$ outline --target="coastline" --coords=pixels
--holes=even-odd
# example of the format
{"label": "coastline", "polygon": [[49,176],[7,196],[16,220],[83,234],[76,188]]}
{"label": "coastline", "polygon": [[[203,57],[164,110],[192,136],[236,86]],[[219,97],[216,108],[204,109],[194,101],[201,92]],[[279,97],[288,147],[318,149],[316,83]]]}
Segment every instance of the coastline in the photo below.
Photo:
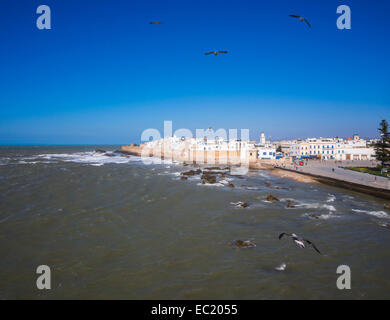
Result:
{"label": "coastline", "polygon": [[[373,187],[360,183],[353,182],[321,175],[318,175],[306,172],[299,172],[278,166],[281,164],[274,161],[263,161],[250,161],[249,164],[250,169],[255,170],[264,170],[269,171],[270,174],[277,177],[291,179],[303,183],[309,183],[316,184],[321,183],[349,190],[355,191],[380,198],[388,200],[390,199],[390,190],[386,189]],[[164,152],[157,154],[155,154],[154,150],[142,150],[145,148],[133,144],[129,146],[123,146],[118,152],[130,155],[167,158],[192,165],[190,163],[194,164],[198,161],[187,161],[180,157],[174,157],[172,153]],[[220,165],[231,166],[232,164],[229,157],[225,158],[220,158],[214,163],[208,163],[211,165]],[[206,160],[206,157],[200,157],[200,160]],[[201,164],[208,165],[207,161],[205,161]]]}

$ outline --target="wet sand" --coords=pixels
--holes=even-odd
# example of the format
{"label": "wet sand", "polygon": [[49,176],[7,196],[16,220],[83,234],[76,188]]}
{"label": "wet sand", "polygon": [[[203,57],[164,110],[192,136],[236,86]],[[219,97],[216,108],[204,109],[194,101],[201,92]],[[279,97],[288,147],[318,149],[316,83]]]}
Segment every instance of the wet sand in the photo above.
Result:
{"label": "wet sand", "polygon": [[273,169],[269,171],[270,174],[276,176],[283,178],[293,179],[293,180],[304,183],[319,183],[316,179],[312,178],[312,177],[297,173],[283,170],[279,169]]}

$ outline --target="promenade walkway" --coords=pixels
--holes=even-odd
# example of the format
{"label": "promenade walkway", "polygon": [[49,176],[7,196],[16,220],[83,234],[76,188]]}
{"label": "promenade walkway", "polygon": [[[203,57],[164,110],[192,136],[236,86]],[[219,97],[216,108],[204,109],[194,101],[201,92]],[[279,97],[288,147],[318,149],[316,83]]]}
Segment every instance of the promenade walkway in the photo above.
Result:
{"label": "promenade walkway", "polygon": [[376,165],[376,163],[369,161],[345,161],[341,162],[329,161],[309,160],[304,162],[303,167],[296,164],[290,165],[285,165],[277,166],[277,168],[286,169],[301,173],[327,178],[331,178],[337,180],[357,184],[374,188],[390,190],[390,180],[389,178],[377,176],[365,173],[358,172],[342,168],[343,167],[371,167]]}

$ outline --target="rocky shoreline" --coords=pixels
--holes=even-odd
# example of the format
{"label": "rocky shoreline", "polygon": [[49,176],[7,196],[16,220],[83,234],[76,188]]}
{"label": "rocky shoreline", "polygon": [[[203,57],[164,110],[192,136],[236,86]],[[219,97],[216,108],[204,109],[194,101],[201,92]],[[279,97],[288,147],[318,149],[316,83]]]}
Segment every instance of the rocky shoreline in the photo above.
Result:
{"label": "rocky shoreline", "polygon": [[[202,183],[207,183],[212,184],[217,183],[216,175],[219,175],[222,179],[225,175],[229,175],[230,170],[231,166],[217,167],[205,167],[203,171],[198,168],[199,165],[195,165],[187,163],[183,163],[184,166],[188,166],[193,167],[198,169],[194,170],[190,170],[181,174],[181,180],[187,180],[188,176],[201,175]],[[289,171],[282,170],[274,167],[274,166],[267,163],[257,163],[254,165],[250,165],[250,170],[264,170],[268,171],[272,175],[277,176],[281,178],[285,178],[292,179],[299,182],[306,183],[319,183],[316,179],[312,177]],[[134,156],[141,156],[140,150],[138,146],[132,146],[135,150],[116,150],[112,152],[108,152],[104,150],[98,149],[94,151],[97,153],[103,154],[107,156],[111,156],[115,154],[119,154],[125,156],[133,155]],[[228,187],[232,188],[235,186],[229,183]]]}

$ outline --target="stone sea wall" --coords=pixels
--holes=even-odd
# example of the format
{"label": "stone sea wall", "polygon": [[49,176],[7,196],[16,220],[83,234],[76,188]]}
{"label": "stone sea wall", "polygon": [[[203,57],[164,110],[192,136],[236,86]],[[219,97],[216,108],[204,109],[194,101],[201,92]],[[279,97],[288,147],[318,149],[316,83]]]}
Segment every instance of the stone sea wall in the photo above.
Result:
{"label": "stone sea wall", "polygon": [[209,151],[197,150],[188,148],[184,149],[172,149],[167,146],[162,145],[161,147],[150,148],[144,145],[136,146],[138,145],[126,145],[121,147],[121,151],[134,155],[148,157],[155,157],[163,159],[169,159],[185,163],[196,164],[221,165],[246,166],[255,169],[272,169],[275,165],[279,165],[283,162],[290,163],[290,161],[285,159],[283,160],[259,160],[256,156],[256,150],[248,150],[244,153],[240,151]]}

